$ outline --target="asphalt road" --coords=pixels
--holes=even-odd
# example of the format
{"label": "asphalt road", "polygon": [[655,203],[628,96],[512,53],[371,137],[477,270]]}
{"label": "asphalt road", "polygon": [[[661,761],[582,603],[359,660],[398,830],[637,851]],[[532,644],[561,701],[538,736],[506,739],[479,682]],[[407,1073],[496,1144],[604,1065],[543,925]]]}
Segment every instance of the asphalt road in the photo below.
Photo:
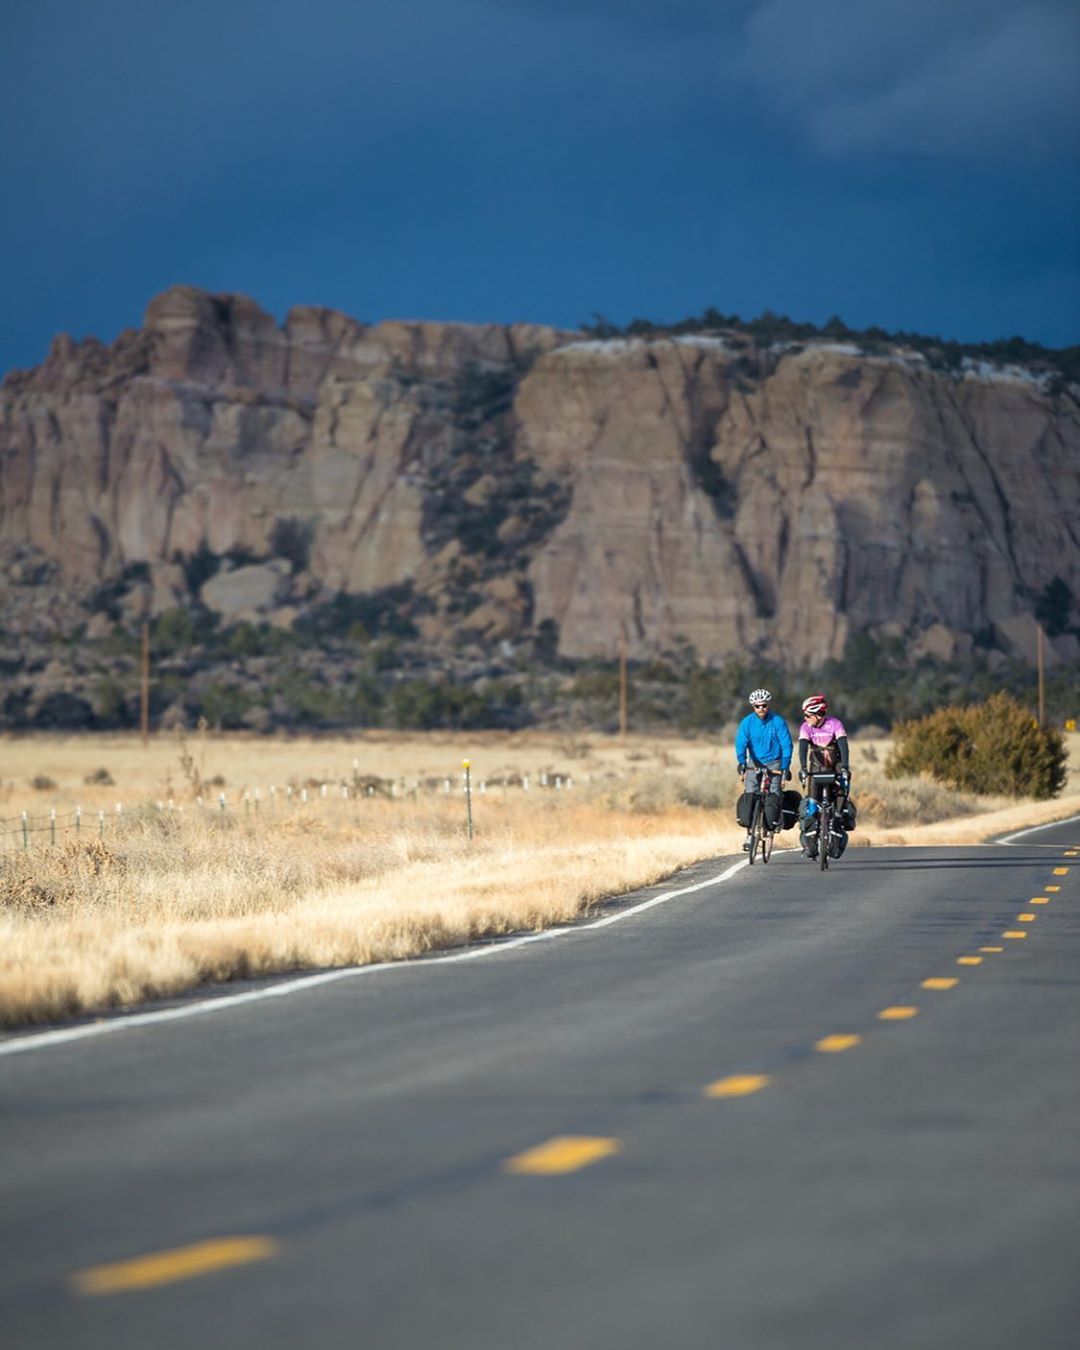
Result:
{"label": "asphalt road", "polygon": [[0,1041],[0,1343],[12,1347],[441,1347],[487,1350],[806,1347],[913,1350],[1075,1346],[1080,1317],[1080,821],[1025,834],[1010,846],[922,850],[854,849],[826,875],[791,853],[709,885],[735,861],[722,859],[623,901],[605,923],[456,960],[426,960],[171,1020],[128,1020],[121,1032],[72,1040]]}

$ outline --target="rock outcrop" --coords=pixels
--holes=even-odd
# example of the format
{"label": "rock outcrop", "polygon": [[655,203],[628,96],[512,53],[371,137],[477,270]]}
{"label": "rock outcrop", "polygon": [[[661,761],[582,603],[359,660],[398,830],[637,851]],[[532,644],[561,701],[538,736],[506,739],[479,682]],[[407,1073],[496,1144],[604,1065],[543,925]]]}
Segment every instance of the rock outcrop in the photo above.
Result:
{"label": "rock outcrop", "polygon": [[[1028,656],[1032,611],[1049,586],[1080,596],[1080,416],[1075,389],[1053,392],[1023,370],[935,374],[912,352],[871,356],[823,342],[761,350],[742,334],[596,342],[548,328],[390,322],[368,327],[330,309],[295,308],[281,326],[250,300],[177,287],[151,301],[144,326],[111,344],[57,337],[42,367],[9,374],[0,392],[0,548],[9,561],[6,595],[29,556],[48,562],[40,584],[92,596],[126,586],[127,618],[200,601],[224,617],[289,623],[313,597],[376,592],[406,584],[417,624],[432,648],[468,638],[512,641],[550,620],[563,655],[612,657],[624,631],[633,656],[656,654],[685,639],[705,658],[764,653],[805,666],[840,656],[855,633],[901,636],[916,651],[949,658],[989,643]],[[1057,638],[1058,658],[1075,658],[1076,637]]]}

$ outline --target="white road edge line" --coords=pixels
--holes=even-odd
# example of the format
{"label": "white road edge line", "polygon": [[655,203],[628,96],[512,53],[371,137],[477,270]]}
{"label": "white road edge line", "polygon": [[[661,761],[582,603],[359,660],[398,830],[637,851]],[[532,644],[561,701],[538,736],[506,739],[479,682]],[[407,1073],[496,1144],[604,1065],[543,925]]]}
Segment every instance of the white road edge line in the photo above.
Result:
{"label": "white road edge line", "polygon": [[[1006,845],[1027,835],[1058,826],[1080,822],[1080,816],[1074,816],[1062,820],[1058,820],[1027,828],[998,838],[992,842],[996,844]],[[1054,847],[1052,844],[1046,847]]]}
{"label": "white road edge line", "polygon": [[117,1017],[77,1027],[26,1035],[15,1040],[0,1043],[0,1057],[154,1024],[214,1013],[269,998],[278,998],[343,979],[420,966],[435,966],[477,959],[530,944],[607,927],[669,901],[724,882],[749,865],[747,859],[741,859],[718,875],[696,884],[665,892],[624,910],[598,920],[548,929],[503,942],[496,942],[436,957],[431,956],[342,968],[285,981],[268,988],[193,1002],[179,1007]]}

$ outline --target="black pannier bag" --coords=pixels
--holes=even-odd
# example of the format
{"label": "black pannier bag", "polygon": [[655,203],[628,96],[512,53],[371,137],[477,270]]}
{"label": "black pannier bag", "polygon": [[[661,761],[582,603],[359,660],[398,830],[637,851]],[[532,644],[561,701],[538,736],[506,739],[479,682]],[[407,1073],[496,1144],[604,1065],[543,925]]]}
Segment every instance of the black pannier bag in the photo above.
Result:
{"label": "black pannier bag", "polygon": [[789,831],[797,824],[801,799],[801,794],[795,789],[786,789],[782,795],[782,828]]}
{"label": "black pannier bag", "polygon": [[750,829],[752,803],[754,794],[745,792],[737,799],[736,812],[737,823],[744,829]]}
{"label": "black pannier bag", "polygon": [[851,831],[856,828],[857,820],[857,814],[855,805],[849,798],[845,804],[842,813],[842,822],[846,831]]}

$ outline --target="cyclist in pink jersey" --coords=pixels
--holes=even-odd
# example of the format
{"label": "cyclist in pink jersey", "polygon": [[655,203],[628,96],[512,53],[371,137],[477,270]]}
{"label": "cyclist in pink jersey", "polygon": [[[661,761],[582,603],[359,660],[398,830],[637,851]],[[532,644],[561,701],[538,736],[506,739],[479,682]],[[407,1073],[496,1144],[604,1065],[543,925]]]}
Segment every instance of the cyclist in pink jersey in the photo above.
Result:
{"label": "cyclist in pink jersey", "polygon": [[[837,823],[841,829],[848,820],[854,818],[848,807],[850,788],[850,763],[848,737],[842,720],[828,713],[828,702],[823,694],[814,694],[804,700],[802,706],[804,720],[799,730],[798,741],[800,769],[799,782],[805,787],[809,777],[811,783],[809,796],[816,801],[821,797],[821,786],[813,783],[811,775],[816,772],[833,772],[838,776]],[[806,814],[800,812],[800,835],[804,853],[811,853],[812,849],[806,833]]]}

